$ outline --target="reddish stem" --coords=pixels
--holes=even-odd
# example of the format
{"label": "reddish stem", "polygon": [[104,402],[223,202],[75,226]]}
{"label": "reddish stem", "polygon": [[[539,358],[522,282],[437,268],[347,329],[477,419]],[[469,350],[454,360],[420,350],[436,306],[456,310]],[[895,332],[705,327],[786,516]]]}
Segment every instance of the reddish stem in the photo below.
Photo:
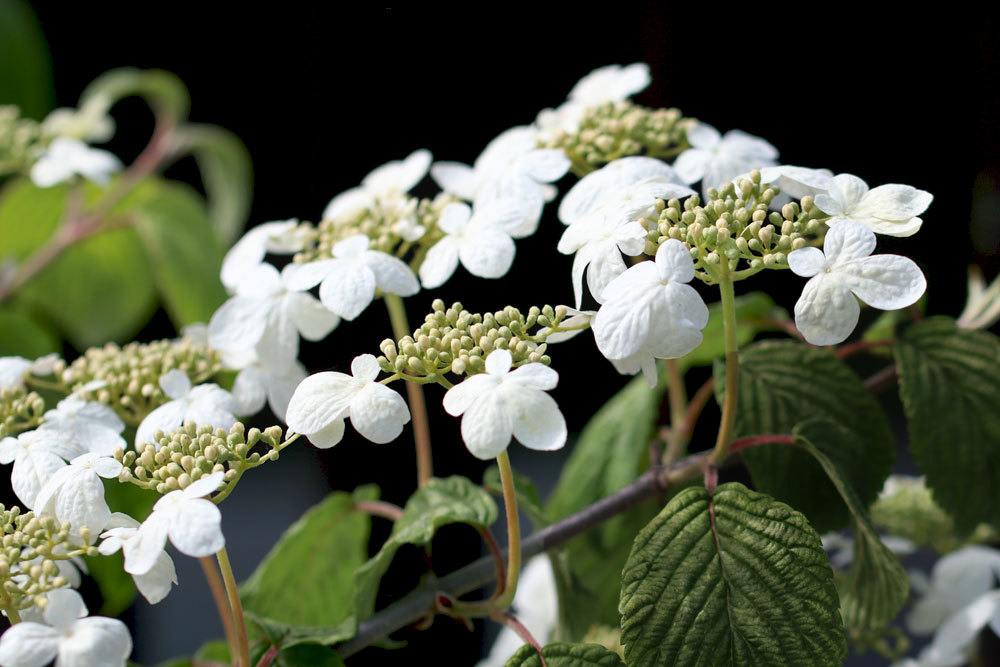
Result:
{"label": "reddish stem", "polygon": [[276,645],[272,645],[260,659],[257,664],[257,667],[270,667],[279,654],[280,652],[280,647]]}
{"label": "reddish stem", "polygon": [[845,359],[853,356],[861,352],[877,348],[890,346],[896,343],[896,339],[882,339],[869,341],[862,340],[854,343],[838,347],[835,352],[837,357],[841,359]]}
{"label": "reddish stem", "polygon": [[494,560],[496,567],[496,571],[497,585],[495,591],[490,599],[494,600],[500,597],[503,593],[506,587],[505,561],[502,551],[497,543],[495,538],[490,530],[485,528],[480,531],[482,538]]}
{"label": "reddish stem", "polygon": [[732,442],[729,449],[730,453],[735,453],[741,450],[747,449],[759,446],[772,445],[788,445],[795,446],[796,440],[794,436],[789,434],[763,434],[736,439]]}
{"label": "reddish stem", "polygon": [[508,611],[496,612],[490,616],[494,620],[509,627],[526,643],[532,646],[538,655],[542,667],[547,667],[547,666],[540,643],[536,640],[528,629],[512,614]]}
{"label": "reddish stem", "polygon": [[403,515],[403,510],[399,506],[383,501],[359,501],[354,504],[355,510],[386,519],[394,522],[400,519]]}

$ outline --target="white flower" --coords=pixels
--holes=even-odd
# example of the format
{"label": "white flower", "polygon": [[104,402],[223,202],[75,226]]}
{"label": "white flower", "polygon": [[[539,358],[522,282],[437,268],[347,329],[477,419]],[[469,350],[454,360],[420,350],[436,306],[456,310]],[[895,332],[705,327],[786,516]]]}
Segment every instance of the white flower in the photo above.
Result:
{"label": "white flower", "polygon": [[[512,605],[512,612],[538,642],[543,646],[551,640],[558,622],[558,597],[555,577],[549,556],[542,554],[527,561],[520,575],[517,589]],[[504,667],[508,659],[524,644],[524,640],[513,630],[505,626],[498,635],[487,657],[479,662],[476,667]]]}
{"label": "white flower", "polygon": [[511,371],[512,357],[508,350],[498,349],[490,352],[485,361],[486,372],[474,375],[448,390],[443,401],[444,409],[453,416],[462,416],[461,429],[464,442],[471,453],[478,458],[488,460],[496,457],[508,447],[512,436],[529,448],[546,451],[558,449],[565,444],[567,433],[565,420],[554,399],[544,392],[555,388],[559,377],[556,371],[540,363],[527,363]]}
{"label": "white flower", "polygon": [[172,400],[154,409],[142,422],[137,429],[135,444],[153,443],[153,437],[156,431],[167,433],[175,430],[188,421],[225,429],[229,429],[235,421],[236,403],[232,395],[215,384],[204,384],[193,387],[185,372],[174,369],[160,377],[159,383],[166,395]]}
{"label": "white flower", "polygon": [[232,394],[237,404],[237,414],[252,415],[260,411],[267,404],[276,417],[284,421],[290,399],[298,385],[306,378],[307,373],[303,365],[296,360],[278,364],[269,364],[258,360],[242,367],[234,380]]}
{"label": "white flower", "polygon": [[919,216],[928,208],[934,198],[931,194],[908,185],[886,184],[870,190],[863,180],[851,174],[838,174],[832,180],[826,192],[816,195],[815,206],[832,217],[826,223],[832,227],[844,221],[855,221],[865,225],[876,233],[899,237],[906,237],[915,234],[923,224]]}
{"label": "white flower", "polygon": [[361,186],[346,191],[334,197],[328,204],[322,215],[324,221],[353,215],[371,206],[377,199],[406,193],[422,180],[430,167],[432,156],[429,151],[421,149],[415,151],[402,161],[392,161],[375,169],[364,178]]}
{"label": "white flower", "polygon": [[796,325],[807,341],[815,345],[832,345],[845,341],[857,324],[861,310],[855,295],[869,305],[882,310],[900,309],[915,303],[926,290],[926,281],[919,267],[910,259],[895,255],[870,256],[876,245],[876,235],[862,223],[844,220],[827,231],[822,251],[812,246],[793,251],[788,256],[789,268],[798,275],[811,278],[806,284],[794,310]]}
{"label": "white flower", "polygon": [[608,102],[623,101],[646,88],[651,80],[648,65],[640,62],[625,66],[619,65],[610,65],[596,69],[581,79],[572,89],[566,102],[556,109],[546,109],[539,113],[536,123],[542,131],[549,134],[560,131],[572,132],[577,129],[585,111],[589,108]]}
{"label": "white flower", "polygon": [[558,180],[569,170],[570,162],[560,149],[538,149],[538,132],[534,127],[520,126],[507,130],[491,141],[471,166],[455,162],[437,162],[431,169],[431,175],[441,188],[446,192],[467,201],[474,201],[485,193],[500,194],[513,188],[509,181],[518,181],[522,191],[533,200],[548,201],[554,197],[555,191],[549,184]]}
{"label": "white flower", "polygon": [[105,499],[103,479],[115,479],[122,470],[122,464],[114,458],[93,453],[87,453],[74,458],[69,465],[58,469],[44,485],[35,500],[36,511],[53,515],[61,522],[68,522],[75,529],[88,529],[94,539],[107,524],[112,514]]}
{"label": "white flower", "polygon": [[111,175],[122,168],[121,162],[112,154],[106,151],[91,148],[84,143],[75,139],[60,137],[54,140],[31,169],[30,176],[35,185],[42,188],[51,187],[68,180],[77,175],[103,185],[109,180]]}
{"label": "white flower", "polygon": [[[826,169],[815,169],[791,165],[781,165],[760,168],[761,183],[773,185],[779,189],[782,195],[790,199],[801,199],[806,196],[815,196],[826,191],[830,187],[833,177],[833,173]],[[775,207],[774,200],[771,208]]]}
{"label": "white flower", "polygon": [[132,642],[126,627],[120,620],[101,617],[87,617],[87,609],[80,595],[71,589],[60,589],[47,593],[48,603],[43,616],[45,624],[29,621],[18,623],[6,631],[0,639],[0,663],[7,667],[43,667],[54,660],[55,667],[105,667],[124,666],[132,650]]}
{"label": "white flower", "polygon": [[93,143],[105,142],[111,138],[114,132],[115,124],[111,116],[107,113],[108,105],[105,99],[99,96],[91,99],[79,108],[57,108],[50,112],[42,122],[42,128],[47,134],[71,138]]}
{"label": "white flower", "polygon": [[[139,591],[150,604],[156,604],[168,595],[172,585],[178,584],[174,563],[165,550],[161,550],[153,565],[147,572],[131,575]],[[128,515],[121,513],[114,513],[101,536],[103,540],[99,547],[99,552],[103,555],[110,555],[125,549],[134,552],[135,547],[127,546],[138,539],[140,523]]]}
{"label": "white flower", "polygon": [[125,571],[134,575],[149,574],[159,563],[168,539],[182,554],[199,558],[217,553],[226,544],[221,528],[221,514],[217,506],[205,497],[211,494],[223,483],[224,473],[219,472],[200,478],[182,490],[173,491],[161,497],[154,506],[151,514],[128,539],[124,539],[121,546],[125,560]]}
{"label": "white flower", "polygon": [[[854,538],[840,533],[829,533],[822,536],[822,544],[825,550],[830,552],[829,557],[831,566],[838,569],[848,568],[854,562],[854,550],[855,542]],[[914,553],[918,547],[911,541],[901,537],[890,535],[880,535],[881,542],[892,552],[899,555],[908,555]]]}
{"label": "white flower", "polygon": [[610,200],[620,197],[620,193],[643,181],[652,181],[662,188],[662,196],[682,198],[694,194],[694,190],[686,187],[672,167],[657,159],[644,156],[632,156],[612,161],[600,169],[588,174],[578,181],[566,194],[561,201],[558,211],[559,219],[566,225],[585,219],[605,207]]}
{"label": "white flower", "polygon": [[25,375],[28,373],[31,367],[31,361],[21,357],[12,356],[8,357],[0,357],[0,391],[16,389],[23,387]]}
{"label": "white flower", "polygon": [[694,264],[689,252],[681,241],[667,240],[657,251],[655,262],[642,262],[631,267],[608,285],[602,295],[604,302],[591,323],[600,352],[622,371],[632,373],[642,370],[654,385],[656,376],[652,358],[666,359],[682,357],[697,347],[702,341],[702,330],[707,324],[709,315],[707,307],[694,288],[686,284],[694,278]]}
{"label": "white flower", "polygon": [[995,277],[991,284],[987,287],[981,271],[978,266],[969,266],[968,277],[968,295],[966,304],[957,320],[958,327],[973,329],[988,329],[1000,319],[1000,276]]}
{"label": "white flower", "polygon": [[411,296],[419,291],[419,284],[416,277],[408,266],[397,258],[383,252],[369,249],[370,240],[365,235],[354,235],[335,244],[333,248],[333,258],[306,263],[289,265],[285,281],[287,289],[304,290],[320,285],[319,296],[324,306],[332,312],[347,320],[354,320],[374,300],[376,289],[401,296]]}
{"label": "white flower", "polygon": [[762,138],[737,130],[732,130],[723,135],[710,125],[699,122],[688,130],[688,140],[692,147],[680,154],[674,164],[674,169],[685,182],[690,184],[701,181],[703,194],[707,197],[708,189],[719,187],[752,170],[774,165],[778,154],[777,149]]}
{"label": "white flower", "polygon": [[66,462],[87,453],[81,441],[64,432],[54,429],[38,429],[21,433],[16,438],[8,437],[0,440],[0,463],[5,464],[14,463],[11,473],[11,484],[15,494],[24,506],[30,509],[35,507],[37,497],[43,486],[60,470],[66,466]]}
{"label": "white flower", "polygon": [[226,301],[213,315],[209,323],[208,338],[210,347],[225,352],[239,352],[253,349],[256,356],[275,365],[290,363],[298,356],[300,334],[308,340],[316,341],[324,338],[339,324],[340,318],[305,290],[289,288],[292,264],[279,274],[278,270],[270,264],[260,263],[252,270],[245,272],[235,295]]}
{"label": "white flower", "polygon": [[956,667],[967,664],[970,656],[974,651],[977,639],[982,630],[989,624],[995,634],[1000,635],[1000,590],[994,590],[982,594],[970,603],[948,617],[935,633],[932,643],[920,652],[917,660],[909,659],[897,664],[903,667]]}
{"label": "white flower", "polygon": [[228,251],[223,260],[220,276],[222,283],[232,293],[239,288],[246,273],[255,271],[268,253],[279,254],[292,254],[301,250],[304,246],[305,239],[300,232],[299,222],[296,218],[283,221],[266,222],[251,229]]}
{"label": "white flower", "polygon": [[381,444],[394,440],[402,431],[404,425],[411,420],[406,403],[398,393],[375,381],[380,371],[376,358],[371,354],[356,356],[351,365],[351,375],[337,372],[322,372],[306,378],[295,391],[288,406],[286,422],[291,431],[304,434],[317,447],[330,448],[343,438],[346,418],[350,418],[355,429],[368,440]]}
{"label": "white flower", "polygon": [[56,409],[45,412],[43,421],[38,430],[54,438],[61,438],[69,445],[76,442],[81,450],[109,456],[119,447],[123,448],[127,445],[120,435],[126,426],[112,409],[100,403],[85,400],[76,395],[71,395],[58,403]]}
{"label": "white flower", "polygon": [[472,275],[484,278],[501,278],[509,270],[515,256],[515,244],[508,230],[520,222],[522,215],[517,207],[485,206],[477,204],[475,210],[463,203],[452,203],[445,207],[437,224],[446,235],[431,247],[419,269],[421,283],[426,288],[439,287],[451,277],[460,262]]}
{"label": "white flower", "polygon": [[551,327],[545,327],[538,331],[538,336],[544,336],[545,344],[554,344],[567,341],[574,337],[590,326],[596,311],[583,311],[572,308],[566,307],[569,317],[563,320],[559,325],[559,330],[554,333],[550,333]]}
{"label": "white flower", "polygon": [[932,633],[951,615],[972,603],[983,594],[995,588],[1000,574],[1000,551],[982,546],[969,546],[943,556],[935,563],[929,582],[920,572],[911,572],[913,587],[920,597],[907,615],[906,622],[910,631],[917,635],[927,635]]}

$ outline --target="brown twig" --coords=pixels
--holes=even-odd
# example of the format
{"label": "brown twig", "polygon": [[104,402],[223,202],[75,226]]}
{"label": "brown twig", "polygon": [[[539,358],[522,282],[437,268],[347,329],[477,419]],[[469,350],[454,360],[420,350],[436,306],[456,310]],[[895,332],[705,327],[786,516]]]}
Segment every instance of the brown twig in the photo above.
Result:
{"label": "brown twig", "polygon": [[227,600],[223,582],[214,561],[209,557],[202,557],[198,559],[207,581],[222,624],[231,656],[236,656],[237,641],[232,619],[232,611]]}
{"label": "brown twig", "polygon": [[503,612],[497,612],[490,616],[493,620],[506,626],[512,629],[525,643],[530,645],[536,652],[541,663],[541,667],[547,666],[543,653],[543,649],[541,645],[527,628],[508,610]]}
{"label": "brown twig", "polygon": [[403,515],[403,509],[398,506],[388,502],[382,501],[376,501],[359,501],[354,504],[354,509],[358,511],[383,518],[394,522],[400,519]]}
{"label": "brown twig", "polygon": [[849,358],[861,352],[877,348],[890,346],[896,343],[896,339],[881,339],[868,341],[864,340],[859,341],[838,347],[835,353],[838,358],[843,359]]}

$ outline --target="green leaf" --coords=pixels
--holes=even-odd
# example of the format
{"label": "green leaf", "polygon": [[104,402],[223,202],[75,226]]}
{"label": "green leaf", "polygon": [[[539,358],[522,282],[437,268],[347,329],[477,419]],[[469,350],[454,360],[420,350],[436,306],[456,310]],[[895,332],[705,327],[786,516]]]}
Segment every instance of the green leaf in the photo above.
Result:
{"label": "green leaf", "polygon": [[394,524],[392,533],[376,555],[355,571],[357,617],[364,620],[373,614],[380,579],[391,564],[392,560],[399,548],[406,544],[422,546],[430,544],[437,529],[448,524],[467,524],[478,529],[488,528],[498,517],[497,505],[485,490],[463,477],[455,476],[442,479],[433,479],[413,494],[405,505],[403,515]]}
{"label": "green leaf", "polygon": [[[583,644],[553,643],[542,647],[542,654],[548,667],[624,667],[625,664],[617,654],[600,645],[594,644]],[[505,663],[505,667],[541,667],[542,663],[536,650],[531,645],[524,645]]]}
{"label": "green leaf", "polygon": [[228,644],[223,640],[213,640],[202,645],[195,653],[194,658],[199,660],[214,661],[226,664],[230,662],[230,654]]}
{"label": "green leaf", "polygon": [[[765,320],[770,319],[779,320],[788,318],[787,313],[776,306],[773,300],[764,292],[752,292],[735,298],[735,303],[737,326],[737,342],[739,346],[747,345],[759,332],[773,330],[777,328]],[[721,303],[712,303],[709,308],[710,318],[703,332],[703,341],[695,350],[679,360],[682,368],[709,365],[725,354],[724,328]]]}
{"label": "green leaf", "polygon": [[850,628],[865,631],[874,631],[885,627],[894,619],[907,600],[909,589],[908,576],[899,560],[882,542],[867,513],[866,508],[846,479],[843,456],[850,452],[847,442],[855,436],[843,426],[824,420],[817,419],[804,422],[794,430],[799,445],[812,455],[824,469],[852,514],[854,526],[854,558],[841,591],[841,604],[845,623]]}
{"label": "green leaf", "polygon": [[[146,323],[155,308],[156,292],[142,245],[132,229],[122,228],[100,233],[74,245],[30,280],[16,295],[19,303],[47,317],[76,348],[83,349],[92,345],[129,339]],[[0,256],[22,260],[45,243],[55,232],[67,203],[68,188],[64,186],[41,189],[25,180],[12,182],[0,200]],[[89,200],[95,199],[101,191],[96,186],[90,185],[85,188]]]}
{"label": "green leaf", "polygon": [[186,87],[178,77],[166,71],[153,69],[145,70],[134,68],[119,68],[107,72],[96,79],[84,90],[79,103],[80,107],[88,106],[96,110],[99,109],[106,113],[116,102],[127,97],[136,96],[143,98],[153,110],[155,115],[175,125],[179,124],[187,118],[190,102]]}
{"label": "green leaf", "polygon": [[[577,440],[547,506],[547,515],[557,521],[619,490],[639,477],[649,466],[649,446],[656,425],[662,388],[650,389],[642,377],[632,380],[592,417]],[[560,621],[557,635],[560,639],[578,641],[594,624],[617,625],[621,569],[628,555],[632,539],[656,512],[656,504],[648,501],[586,532],[551,554],[560,602]]]}
{"label": "green leaf", "polygon": [[[893,439],[883,410],[855,374],[831,352],[790,341],[761,341],[740,352],[740,378],[735,437],[763,434],[789,434],[798,423],[810,418],[820,417],[846,426],[853,436],[844,441],[843,469],[846,479],[866,506],[875,499],[891,469],[895,456]],[[839,494],[819,464],[806,452],[794,447],[772,446],[745,450],[744,457],[756,487],[804,513],[819,533],[841,528],[848,523],[850,515]],[[717,387],[725,386],[722,377],[717,375]]]}
{"label": "green leaf", "polygon": [[682,490],[637,537],[621,578],[622,642],[629,667],[666,667],[677,665],[776,667],[806,665],[817,667],[842,665],[847,649],[835,583],[819,538],[805,517],[786,505],[734,482],[720,486],[711,497],[702,486]]}
{"label": "green leaf", "polygon": [[285,532],[271,551],[241,588],[241,595],[246,611],[256,627],[271,643],[286,646],[303,642],[332,643],[352,636],[356,626],[352,605],[354,586],[353,572],[365,559],[370,528],[370,516],[354,510],[355,502],[377,498],[377,488],[370,486],[358,488],[353,494],[336,492],[309,510]]}
{"label": "green leaf", "polygon": [[910,446],[914,459],[924,473],[935,499],[954,519],[960,532],[972,531],[980,522],[1000,524],[1000,505],[996,501],[996,491],[1000,485],[1000,339],[988,332],[959,329],[949,318],[936,317],[909,327],[894,349],[899,375],[900,394],[908,420]]}
{"label": "green leaf", "polygon": [[874,524],[885,532],[908,540],[919,546],[930,547],[943,554],[958,548],[960,542],[952,519],[934,500],[933,496],[922,479],[911,478],[897,481],[891,491],[883,492],[870,508],[871,517]]}
{"label": "green leaf", "polygon": [[[543,527],[551,523],[542,507],[538,491],[531,479],[514,470],[514,485],[519,509],[532,523],[536,528]],[[498,497],[502,497],[502,484],[497,466],[493,465],[486,469],[483,478],[483,486],[490,493]]]}
{"label": "green leaf", "polygon": [[217,237],[227,247],[235,241],[246,224],[251,202],[253,175],[250,157],[245,145],[233,134],[217,126],[194,124],[186,124],[177,130],[175,140],[178,145],[178,151],[189,151],[197,162],[208,198],[209,212]]}
{"label": "green leaf", "polygon": [[226,300],[226,293],[219,278],[224,251],[213,231],[200,197],[186,187],[166,182],[150,182],[138,192],[134,203],[135,227],[148,255],[151,268],[165,307],[177,329],[194,322],[207,322],[216,309]]}
{"label": "green leaf", "polygon": [[283,649],[279,654],[275,664],[281,667],[343,667],[344,663],[338,654],[328,647],[318,644],[299,644]]}
{"label": "green leaf", "polygon": [[0,306],[0,356],[22,356],[30,359],[34,359],[50,353],[57,352],[61,349],[58,338],[46,327],[36,321],[27,314],[6,306]]}
{"label": "green leaf", "polygon": [[43,33],[29,3],[22,0],[0,0],[0,104],[13,104],[20,107],[23,115],[40,120],[53,108],[55,96],[51,70],[51,62]]}

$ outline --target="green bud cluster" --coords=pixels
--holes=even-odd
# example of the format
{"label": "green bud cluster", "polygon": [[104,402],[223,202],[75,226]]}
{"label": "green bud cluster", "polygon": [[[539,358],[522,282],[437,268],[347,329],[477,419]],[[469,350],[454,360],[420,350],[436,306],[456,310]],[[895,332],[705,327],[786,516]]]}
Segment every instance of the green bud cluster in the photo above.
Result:
{"label": "green bud cluster", "polygon": [[9,174],[26,172],[35,161],[39,158],[45,147],[45,139],[40,124],[31,119],[21,117],[19,108],[11,105],[0,105],[0,176]]}
{"label": "green bud cluster", "polygon": [[64,587],[69,583],[60,575],[57,561],[88,555],[96,555],[96,547],[86,546],[92,537],[86,528],[72,533],[69,523],[60,523],[54,517],[38,517],[32,512],[22,513],[20,507],[14,506],[9,509],[0,504],[0,525],[2,529],[2,544],[0,548],[0,607],[19,611],[34,606],[43,607],[46,603],[45,593]]}
{"label": "green bud cluster", "polygon": [[[67,367],[56,371],[67,390],[79,392],[85,399],[101,402],[113,408],[127,423],[136,424],[153,409],[168,400],[159,385],[160,376],[174,369],[185,371],[193,384],[203,383],[221,371],[222,367],[219,353],[190,339],[184,338],[146,343],[131,343],[121,347],[115,344],[91,348]],[[84,388],[94,380],[103,383],[97,388]]]}
{"label": "green bud cluster", "polygon": [[812,197],[805,197],[799,202],[786,203],[780,211],[769,211],[769,206],[779,193],[778,189],[761,183],[759,171],[755,171],[737,184],[730,183],[719,189],[709,189],[707,202],[703,205],[697,194],[682,201],[672,199],[659,205],[655,219],[645,221],[648,232],[645,253],[653,256],[661,244],[668,239],[681,240],[691,249],[693,257],[704,265],[712,266],[726,260],[731,271],[738,270],[742,261],[749,269],[787,268],[787,253],[811,243],[825,234],[824,215],[814,204]]}
{"label": "green bud cluster", "polygon": [[15,435],[23,431],[34,428],[40,424],[45,410],[45,403],[41,396],[34,392],[29,392],[23,388],[13,388],[0,391],[0,438]]}
{"label": "green bud cluster", "polygon": [[571,161],[574,173],[581,176],[613,160],[627,156],[645,154],[655,157],[673,157],[687,147],[686,133],[691,120],[683,117],[681,111],[675,108],[653,109],[624,101],[606,103],[586,110],[578,129],[571,133],[561,131],[542,142],[543,147],[562,149]]}
{"label": "green bud cluster", "polygon": [[[294,257],[294,261],[302,263],[332,257],[333,246],[343,239],[360,234],[368,236],[372,243],[372,249],[402,256],[413,246],[428,247],[441,238],[442,234],[436,224],[444,207],[459,200],[442,192],[433,199],[420,199],[406,195],[400,195],[376,199],[373,205],[351,216],[325,220],[318,224],[308,246]],[[408,242],[402,237],[403,226],[420,225],[426,231],[417,242]]]}
{"label": "green bud cluster", "polygon": [[449,373],[470,376],[485,371],[485,357],[495,349],[508,349],[511,353],[514,366],[535,362],[548,365],[552,359],[546,354],[546,328],[557,326],[567,316],[566,307],[532,306],[525,315],[511,305],[493,313],[480,314],[468,312],[458,301],[449,307],[439,298],[432,303],[433,310],[425,318],[425,323],[410,336],[406,336],[398,341],[387,339],[380,344],[382,355],[377,359],[383,371],[408,377],[432,377]]}
{"label": "green bud cluster", "polygon": [[[206,475],[219,472],[224,473],[226,484],[233,484],[246,470],[278,458],[282,441],[282,429],[276,425],[265,429],[251,428],[247,430],[243,423],[237,422],[228,430],[189,422],[171,433],[155,432],[155,444],[147,443],[138,446],[136,451],[116,450],[115,457],[124,467],[120,479],[164,494],[184,488]],[[251,450],[260,443],[270,450],[264,454]]]}

